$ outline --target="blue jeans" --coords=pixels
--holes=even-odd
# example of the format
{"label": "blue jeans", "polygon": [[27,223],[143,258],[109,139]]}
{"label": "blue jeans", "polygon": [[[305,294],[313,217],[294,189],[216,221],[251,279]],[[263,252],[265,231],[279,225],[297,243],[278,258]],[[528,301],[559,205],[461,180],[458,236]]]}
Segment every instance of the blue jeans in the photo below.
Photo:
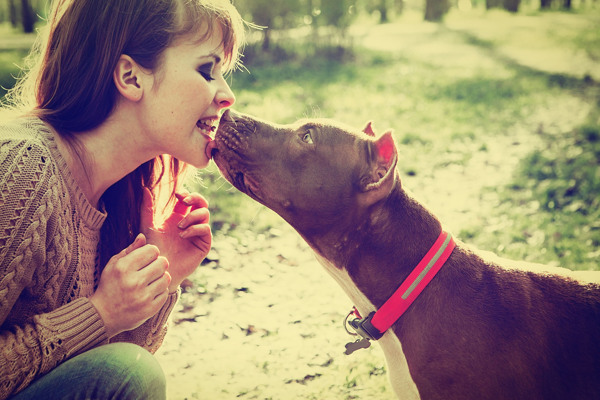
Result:
{"label": "blue jeans", "polygon": [[166,381],[163,371],[153,355],[137,345],[126,343],[115,343],[95,348],[66,361],[45,375],[37,379],[28,387],[14,396],[9,400],[27,400],[31,399],[60,400],[132,400],[136,399],[153,400],[166,400]]}

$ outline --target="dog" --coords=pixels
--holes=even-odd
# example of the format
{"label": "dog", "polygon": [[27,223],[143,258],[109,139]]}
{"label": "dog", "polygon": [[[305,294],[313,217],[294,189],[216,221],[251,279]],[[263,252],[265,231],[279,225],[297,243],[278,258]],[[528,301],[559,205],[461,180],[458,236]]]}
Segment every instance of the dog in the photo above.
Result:
{"label": "dog", "polygon": [[289,125],[278,125],[229,110],[222,117],[214,139],[208,149],[223,176],[236,188],[277,213],[293,226],[314,251],[318,259],[354,302],[357,311],[351,325],[365,338],[358,343],[376,339],[385,353],[391,383],[399,399],[600,399],[600,287],[597,274],[572,272],[566,269],[524,264],[501,259],[471,249],[444,231],[439,220],[402,187],[397,166],[399,157],[391,130],[377,137],[370,123],[361,131],[330,120],[308,119]]}

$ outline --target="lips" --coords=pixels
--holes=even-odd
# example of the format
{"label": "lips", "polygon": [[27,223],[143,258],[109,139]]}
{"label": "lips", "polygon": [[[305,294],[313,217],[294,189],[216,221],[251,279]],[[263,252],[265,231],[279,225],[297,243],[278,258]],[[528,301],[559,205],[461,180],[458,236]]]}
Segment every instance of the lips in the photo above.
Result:
{"label": "lips", "polygon": [[218,151],[218,147],[216,142],[213,140],[208,143],[205,151],[207,159],[212,159],[217,151]]}

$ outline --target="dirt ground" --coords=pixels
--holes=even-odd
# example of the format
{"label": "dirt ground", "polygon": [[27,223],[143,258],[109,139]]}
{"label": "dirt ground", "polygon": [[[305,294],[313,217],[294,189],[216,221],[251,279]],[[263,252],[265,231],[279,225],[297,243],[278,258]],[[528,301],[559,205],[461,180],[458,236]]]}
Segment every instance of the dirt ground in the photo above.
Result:
{"label": "dirt ground", "polygon": [[[157,355],[168,377],[170,399],[364,399],[396,399],[387,379],[385,360],[377,344],[348,356],[343,354],[344,346],[351,338],[343,329],[343,320],[352,307],[349,299],[315,259],[311,250],[293,229],[282,221],[280,226],[260,234],[250,229],[216,233],[211,260],[201,266],[192,278],[193,284],[182,296],[165,342]],[[504,136],[489,144],[492,150],[473,158],[466,166],[434,171],[420,171],[419,178],[403,177],[404,186],[413,189],[419,199],[430,205],[449,230],[457,232],[472,221],[486,222],[486,210],[494,204],[493,193],[481,196],[482,187],[506,184],[519,160],[537,141],[533,135],[529,140],[516,131],[514,136]],[[273,212],[263,208],[255,218],[261,218]]]}
{"label": "dirt ground", "polygon": [[[369,399],[391,400],[395,397],[387,379],[385,361],[377,344],[348,356],[343,354],[345,344],[351,339],[343,329],[343,321],[352,306],[348,298],[315,259],[312,252],[296,232],[281,220],[281,225],[264,233],[258,233],[249,228],[216,233],[208,262],[201,266],[192,278],[193,285],[186,290],[175,312],[170,330],[158,356],[168,377],[170,399]],[[493,191],[482,195],[482,188],[508,183],[518,162],[538,141],[535,135],[517,131],[490,141],[486,152],[476,153],[467,164],[443,169],[420,170],[418,177],[403,177],[404,186],[411,189],[419,199],[430,206],[451,232],[457,232],[476,221],[483,226],[487,225],[488,211],[496,202]],[[270,209],[261,208],[255,219],[272,217]]]}
{"label": "dirt ground", "polygon": [[[310,249],[292,229],[282,222],[264,233],[253,230],[251,226],[219,231],[215,234],[213,250],[206,261],[191,278],[174,313],[170,329],[163,346],[157,354],[167,376],[169,398],[174,400],[193,399],[367,399],[390,400],[395,398],[387,379],[385,361],[377,344],[348,356],[343,354],[344,344],[351,340],[343,328],[343,321],[352,306],[348,298],[316,261]],[[540,144],[535,132],[541,120],[534,114],[529,121],[524,121],[515,129],[500,135],[490,134],[469,145],[456,145],[436,157],[435,163],[424,161],[416,176],[402,176],[403,184],[432,209],[449,231],[458,233],[462,228],[477,226],[483,229],[490,224],[490,211],[497,202],[497,193],[482,189],[508,184],[520,159]],[[550,129],[554,120],[560,131],[579,122],[581,110],[558,108],[543,116],[546,129]],[[386,26],[364,35],[364,43],[376,47],[390,37]],[[272,218],[271,212],[263,208],[257,212],[255,219]],[[452,159],[469,152],[468,162],[452,163]],[[426,45],[414,51],[427,51]]]}

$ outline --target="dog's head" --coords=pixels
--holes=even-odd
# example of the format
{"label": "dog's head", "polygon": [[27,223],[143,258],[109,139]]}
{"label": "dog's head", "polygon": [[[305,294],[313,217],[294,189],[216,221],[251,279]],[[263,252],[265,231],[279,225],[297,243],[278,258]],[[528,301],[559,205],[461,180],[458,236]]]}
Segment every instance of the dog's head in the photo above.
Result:
{"label": "dog's head", "polygon": [[211,143],[213,158],[225,178],[239,190],[276,212],[302,234],[325,233],[333,226],[338,226],[350,217],[359,216],[367,208],[385,199],[399,180],[395,171],[397,152],[391,132],[376,137],[370,123],[361,131],[350,128],[334,121],[321,119],[305,119],[289,125],[279,125],[227,110],[222,117],[215,140]]}

